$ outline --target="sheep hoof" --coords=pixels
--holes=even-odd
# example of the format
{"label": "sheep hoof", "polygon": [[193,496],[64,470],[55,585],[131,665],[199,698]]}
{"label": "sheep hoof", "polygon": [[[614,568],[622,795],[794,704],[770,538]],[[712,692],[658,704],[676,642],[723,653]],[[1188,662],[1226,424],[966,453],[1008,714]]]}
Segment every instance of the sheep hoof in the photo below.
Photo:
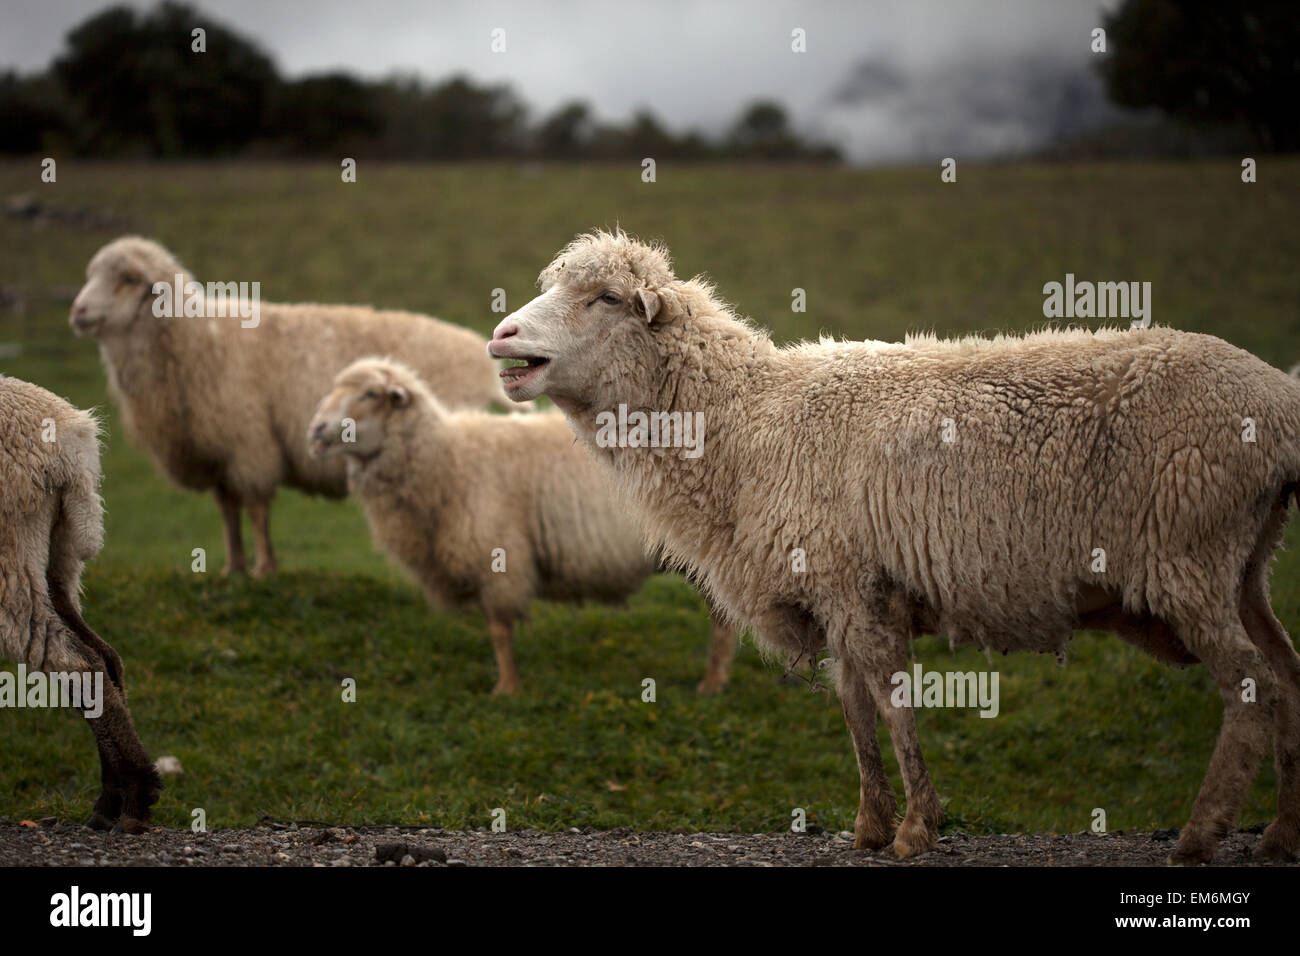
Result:
{"label": "sheep hoof", "polygon": [[85,825],[91,829],[103,831],[111,831],[114,827],[116,822],[95,810],[87,821]]}
{"label": "sheep hoof", "polygon": [[1287,829],[1280,826],[1280,821],[1274,821],[1266,829],[1260,842],[1253,853],[1257,861],[1285,863],[1295,860],[1300,852],[1300,840],[1295,827]]}
{"label": "sheep hoof", "polygon": [[1178,866],[1191,866],[1210,863],[1213,859],[1215,847],[1213,839],[1203,839],[1188,835],[1186,831],[1176,847],[1167,860],[1169,865]]}
{"label": "sheep hoof", "polygon": [[150,829],[147,823],[135,817],[123,816],[112,829],[114,833],[141,834],[146,832]]}
{"label": "sheep hoof", "polygon": [[246,566],[240,565],[233,566],[228,565],[223,568],[221,574],[222,578],[228,578],[242,575],[247,572]]}
{"label": "sheep hoof", "polygon": [[697,695],[704,696],[715,696],[725,691],[728,683],[724,682],[705,678],[700,681],[696,688]]}
{"label": "sheep hoof", "polygon": [[910,822],[905,818],[893,842],[893,854],[900,859],[905,859],[917,856],[931,850],[937,841],[937,834],[931,830],[922,822]]}
{"label": "sheep hoof", "polygon": [[855,834],[854,848],[858,850],[869,851],[879,850],[891,844],[894,839],[894,834],[891,829],[879,830],[873,830],[859,829]]}
{"label": "sheep hoof", "polygon": [[492,695],[499,695],[504,696],[518,694],[522,689],[520,682],[499,682],[492,690]]}
{"label": "sheep hoof", "polygon": [[255,565],[251,573],[251,577],[255,579],[265,579],[275,575],[278,567],[274,564],[268,564],[266,565]]}

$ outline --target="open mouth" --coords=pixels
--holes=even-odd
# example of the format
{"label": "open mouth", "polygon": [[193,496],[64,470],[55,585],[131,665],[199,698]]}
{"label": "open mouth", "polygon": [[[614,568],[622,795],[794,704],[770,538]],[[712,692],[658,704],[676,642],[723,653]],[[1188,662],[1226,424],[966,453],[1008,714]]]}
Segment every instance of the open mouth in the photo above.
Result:
{"label": "open mouth", "polygon": [[517,387],[532,377],[541,369],[549,364],[549,359],[540,357],[521,357],[507,360],[510,364],[503,368],[499,374],[505,387]]}

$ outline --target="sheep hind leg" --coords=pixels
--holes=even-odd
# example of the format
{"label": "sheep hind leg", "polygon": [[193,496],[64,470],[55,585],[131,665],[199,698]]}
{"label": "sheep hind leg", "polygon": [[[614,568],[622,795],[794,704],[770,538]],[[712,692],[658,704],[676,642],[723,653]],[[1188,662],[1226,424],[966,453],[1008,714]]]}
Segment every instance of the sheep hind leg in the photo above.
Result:
{"label": "sheep hind leg", "polygon": [[275,574],[278,566],[270,538],[270,500],[254,499],[246,502],[255,537],[255,560],[251,574],[255,578],[264,578]]}
{"label": "sheep hind leg", "polygon": [[[133,725],[120,680],[120,660],[117,661],[119,680],[109,679],[103,682],[99,716],[85,716],[96,739],[101,766],[101,793],[86,824],[91,828],[136,833],[145,831],[150,807],[155,803],[162,788],[162,783]],[[60,615],[68,648],[77,652],[94,673],[107,675],[110,667],[98,647],[103,646],[117,660],[117,653],[77,616],[82,628],[74,628]],[[83,627],[94,640],[88,640],[80,634]]]}
{"label": "sheep hind leg", "polygon": [[241,526],[241,505],[238,498],[223,487],[217,486],[214,493],[223,521],[225,548],[225,564],[222,574],[227,576],[247,573],[247,562],[243,546]]}
{"label": "sheep hind leg", "polygon": [[725,690],[729,683],[732,666],[739,638],[739,631],[730,627],[719,613],[710,606],[711,638],[710,651],[705,675],[696,688],[697,693],[703,695],[715,695]]}
{"label": "sheep hind leg", "polygon": [[[1213,858],[1217,842],[1230,831],[1239,815],[1248,790],[1267,749],[1269,731],[1278,708],[1278,681],[1263,654],[1253,645],[1241,620],[1234,614],[1214,626],[1202,624],[1175,625],[1175,629],[1188,648],[1198,656],[1218,686],[1224,705],[1223,723],[1210,763],[1188,821],[1168,862],[1178,865],[1209,863]],[[1255,698],[1245,700],[1245,679],[1254,681]]]}
{"label": "sheep hind leg", "polygon": [[513,626],[511,622],[493,618],[488,619],[488,629],[492,642],[497,665],[498,679],[492,691],[494,695],[514,694],[522,690],[522,684],[515,662],[513,650]]}
{"label": "sheep hind leg", "polygon": [[1255,646],[1261,650],[1276,673],[1279,681],[1278,705],[1274,730],[1275,763],[1278,777],[1278,816],[1265,831],[1256,852],[1260,859],[1279,861],[1293,860],[1300,851],[1300,658],[1284,628],[1273,613],[1268,597],[1266,579],[1260,574],[1247,582],[1242,594],[1241,609],[1242,622]]}
{"label": "sheep hind leg", "polygon": [[87,719],[97,740],[105,784],[105,791],[96,804],[89,825],[101,829],[107,821],[113,820],[112,829],[117,832],[140,833],[147,830],[151,807],[157,800],[163,785],[135,729],[124,698],[116,686],[106,681],[102,700],[103,712],[97,717]]}
{"label": "sheep hind leg", "polygon": [[861,676],[849,662],[843,662],[839,674],[839,693],[844,714],[855,748],[860,775],[860,806],[855,822],[855,849],[875,850],[890,844],[894,840],[897,826],[895,817],[897,806],[895,797],[884,769],[877,737],[878,716],[874,700]]}

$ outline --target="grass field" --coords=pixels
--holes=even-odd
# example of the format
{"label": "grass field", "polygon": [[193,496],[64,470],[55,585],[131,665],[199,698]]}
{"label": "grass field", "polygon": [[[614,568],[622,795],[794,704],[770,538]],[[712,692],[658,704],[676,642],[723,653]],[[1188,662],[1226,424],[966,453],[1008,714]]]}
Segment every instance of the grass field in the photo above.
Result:
{"label": "grass field", "polygon": [[[660,166],[658,183],[644,185],[633,168],[361,166],[355,185],[327,166],[58,164],[58,184],[42,185],[35,162],[0,165],[0,194],[28,193],[63,208],[113,209],[125,222],[116,232],[55,221],[0,220],[0,287],[26,304],[0,319],[0,342],[22,346],[0,369],[106,413],[107,547],[86,573],[86,617],[124,656],[136,722],[153,755],[176,754],[187,769],[157,805],[158,821],[183,826],[201,806],[211,827],[275,818],[482,827],[501,806],[511,828],[584,826],[761,831],[787,829],[796,806],[825,828],[851,828],[857,800],[856,767],[835,698],[778,680],[781,671],[744,647],[726,696],[698,700],[709,623],[697,595],[677,579],[657,578],[624,609],[540,605],[516,643],[527,692],[515,699],[489,698],[495,668],[480,618],[436,612],[372,551],[358,509],[281,492],[273,519],[283,574],[273,582],[220,579],[220,521],[211,499],[174,490],[123,439],[94,346],[67,330],[67,308],[92,253],[121,230],[155,236],[204,279],[259,280],[266,300],[356,301],[430,312],[487,333],[500,317],[489,310],[494,288],[505,289],[512,310],[532,296],[535,275],[576,231],[614,223],[672,246],[680,273],[710,272],[722,293],[784,341],[818,334],[893,339],[912,329],[958,333],[1042,326],[1042,285],[1072,272],[1081,279],[1152,281],[1155,322],[1218,334],[1280,366],[1300,359],[1300,160],[1261,162],[1258,184],[1242,185],[1236,163],[961,167],[958,184],[941,185],[937,169],[860,171],[797,168]],[[917,714],[922,743],[951,826],[973,831],[1082,830],[1100,806],[1111,830],[1182,825],[1213,747],[1222,708],[1204,672],[1169,670],[1106,635],[1077,639],[1067,667],[1033,656],[1001,657],[1001,715],[984,721],[972,711],[930,710]],[[69,713],[0,709],[0,816],[82,818],[98,790],[98,766],[85,722]],[[1281,554],[1274,575],[1275,609],[1293,633],[1300,625],[1300,562],[1293,551]],[[927,637],[915,649],[927,669],[988,669],[983,655]],[[1255,784],[1243,822],[1270,820],[1276,802],[1271,765]],[[192,548],[207,548],[211,574],[190,572]],[[357,679],[357,703],[341,703],[341,678]],[[658,680],[658,702],[641,703],[642,678]],[[791,312],[793,288],[807,290],[807,313]]]}

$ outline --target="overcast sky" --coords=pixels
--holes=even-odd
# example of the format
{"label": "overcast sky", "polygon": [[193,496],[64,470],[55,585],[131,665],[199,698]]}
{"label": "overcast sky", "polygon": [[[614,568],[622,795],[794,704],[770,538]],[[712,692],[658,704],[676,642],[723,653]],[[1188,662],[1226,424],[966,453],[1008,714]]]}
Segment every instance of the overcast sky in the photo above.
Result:
{"label": "overcast sky", "polygon": [[[601,119],[624,120],[638,107],[649,107],[667,127],[717,134],[753,98],[773,99],[788,107],[796,127],[838,142],[857,161],[917,159],[938,155],[993,155],[1031,148],[1056,133],[1095,125],[1109,115],[1091,68],[1090,32],[1118,0],[821,0],[814,2],[698,0],[497,0],[207,0],[195,6],[260,43],[287,77],[340,68],[372,78],[397,70],[413,71],[435,80],[461,71],[482,82],[508,81],[538,117],[571,98],[589,101]],[[5,27],[0,34],[0,67],[29,71],[43,68],[59,52],[67,29],[110,4],[101,0],[0,0]],[[791,30],[806,30],[807,53],[791,52]],[[506,52],[493,53],[491,47],[493,28],[505,29]]]}

